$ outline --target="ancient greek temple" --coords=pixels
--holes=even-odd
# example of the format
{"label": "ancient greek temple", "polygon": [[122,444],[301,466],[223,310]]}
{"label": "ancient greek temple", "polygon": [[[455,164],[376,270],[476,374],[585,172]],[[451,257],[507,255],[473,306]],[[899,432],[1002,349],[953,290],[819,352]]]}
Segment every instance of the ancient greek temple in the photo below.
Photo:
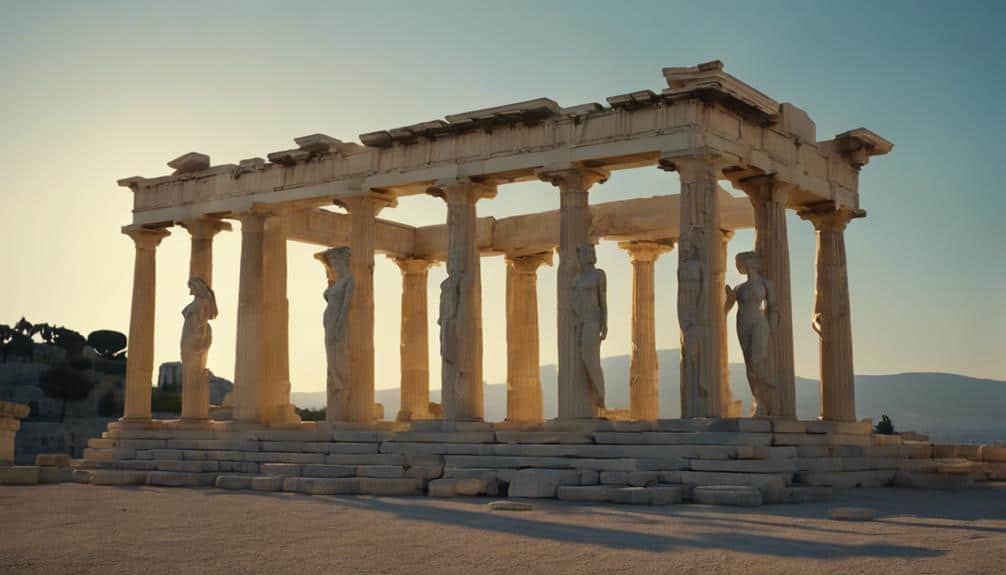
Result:
{"label": "ancient greek temple", "polygon": [[[379,254],[392,258],[402,271],[400,423],[428,420],[462,423],[483,421],[481,257],[503,255],[507,264],[507,422],[515,428],[541,426],[543,418],[538,348],[541,336],[558,338],[558,422],[614,419],[593,364],[605,325],[603,274],[593,267],[590,246],[601,240],[617,241],[633,265],[631,381],[629,419],[644,422],[669,417],[658,412],[655,324],[672,319],[655,317],[654,262],[663,254],[678,251],[677,316],[681,337],[681,418],[735,418],[744,416],[727,383],[727,310],[737,301],[741,338],[759,416],[795,420],[793,329],[816,329],[820,340],[821,420],[855,422],[851,317],[844,236],[848,222],[866,215],[860,205],[859,174],[872,156],[888,154],[893,144],[862,127],[820,140],[809,114],[795,105],[778,102],[731,75],[716,61],[692,67],[664,68],[665,88],[634,91],[567,108],[545,98],[462,113],[398,128],[362,134],[357,144],[318,134],[294,139],[297,147],[230,164],[212,165],[207,155],[191,152],[168,163],[174,173],[157,178],[131,177],[119,181],[134,193],[133,220],[122,230],[136,242],[124,425],[150,423],[153,360],[156,247],[175,225],[185,229],[191,239],[190,286],[196,299],[186,312],[182,422],[205,423],[210,412],[204,371],[210,340],[207,321],[237,322],[233,417],[236,422],[274,428],[302,426],[290,402],[286,276],[288,240],[317,245],[326,275],[317,288],[330,302],[325,316],[330,423],[375,424],[374,263]],[[814,326],[793,326],[786,210],[795,210],[817,236]],[[238,317],[218,317],[212,293],[213,238],[240,221],[241,249]],[[552,183],[560,199],[560,210],[498,219],[477,216],[479,203],[506,201],[507,184],[535,180]],[[589,195],[617,170],[663,170],[668,195],[593,204]],[[443,376],[441,405],[429,403],[428,268],[443,261],[449,274],[440,289],[439,335]],[[397,198],[427,193],[447,203],[446,223],[416,228],[392,221]],[[736,290],[725,284],[727,245],[736,230],[754,227],[757,242],[736,263],[750,279]],[[557,310],[537,309],[537,269],[557,264]],[[539,313],[557,313],[558,333],[538,333]],[[734,197],[721,186],[727,182],[747,197]],[[340,205],[346,213],[322,209]]]}

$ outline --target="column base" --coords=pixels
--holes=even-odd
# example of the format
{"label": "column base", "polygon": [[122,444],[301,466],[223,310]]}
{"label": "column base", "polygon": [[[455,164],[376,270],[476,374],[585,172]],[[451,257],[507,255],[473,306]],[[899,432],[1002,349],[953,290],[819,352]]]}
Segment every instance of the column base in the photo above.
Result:
{"label": "column base", "polygon": [[592,418],[554,419],[545,421],[542,426],[544,431],[580,431],[584,432],[597,431],[609,431],[614,430],[614,422],[610,420],[597,417]]}

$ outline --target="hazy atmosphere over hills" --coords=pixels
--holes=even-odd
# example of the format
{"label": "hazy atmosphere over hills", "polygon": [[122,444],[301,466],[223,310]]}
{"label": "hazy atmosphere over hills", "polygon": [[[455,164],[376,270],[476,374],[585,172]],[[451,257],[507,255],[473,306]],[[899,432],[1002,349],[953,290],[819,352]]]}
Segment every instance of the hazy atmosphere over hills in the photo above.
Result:
{"label": "hazy atmosphere over hills", "polygon": [[[1002,416],[1006,408],[1006,381],[980,379],[945,373],[904,373],[888,375],[856,375],[857,413],[859,417],[878,420],[882,414],[889,414],[898,430],[930,433],[932,440],[950,442],[996,442],[1006,436],[1006,421]],[[679,351],[675,349],[658,350],[660,365],[660,417],[675,418],[680,416],[679,377]],[[628,380],[630,357],[626,355],[607,357],[602,360],[606,379],[607,402],[609,407],[627,407],[629,403]],[[797,377],[798,415],[800,419],[817,419],[819,405],[819,381]],[[504,383],[490,383],[485,388],[485,416],[488,421],[500,421],[505,418],[506,402],[506,388]],[[541,366],[545,418],[555,418],[557,410],[556,365]],[[730,364],[730,377],[734,398],[744,401],[746,414],[750,406],[751,396],[742,364]],[[384,405],[386,418],[393,419],[399,408],[399,388],[377,390],[376,400]],[[300,407],[320,408],[325,406],[325,392],[303,393],[293,392],[292,401]],[[431,401],[439,401],[440,392],[431,389]]]}

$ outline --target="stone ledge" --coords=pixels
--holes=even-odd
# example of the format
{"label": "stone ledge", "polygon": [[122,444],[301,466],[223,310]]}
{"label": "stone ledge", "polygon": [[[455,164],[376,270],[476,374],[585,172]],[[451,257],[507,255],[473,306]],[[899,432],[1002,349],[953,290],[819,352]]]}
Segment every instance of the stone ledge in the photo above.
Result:
{"label": "stone ledge", "polygon": [[695,487],[692,492],[692,498],[696,503],[714,505],[741,506],[747,507],[763,505],[763,497],[761,491],[753,487],[730,485],[709,485]]}

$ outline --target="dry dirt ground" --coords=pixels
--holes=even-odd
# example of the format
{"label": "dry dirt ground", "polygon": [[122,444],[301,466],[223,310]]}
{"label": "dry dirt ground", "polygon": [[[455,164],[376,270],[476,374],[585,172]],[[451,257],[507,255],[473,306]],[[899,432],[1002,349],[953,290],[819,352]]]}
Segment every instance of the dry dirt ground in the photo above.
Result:
{"label": "dry dirt ground", "polygon": [[[532,512],[489,512],[486,499],[327,497],[148,487],[109,487],[65,484],[27,487],[0,487],[0,573],[19,573],[134,573],[295,574],[328,573],[510,573],[529,574],[656,573],[799,573],[803,574],[850,573],[888,574],[901,573],[1006,573],[1006,484],[988,485],[961,493],[882,489],[843,491],[829,504],[779,505],[748,509],[685,505],[667,507],[589,506],[539,500]],[[827,520],[827,510],[834,505],[874,506],[878,519],[864,524]]]}

